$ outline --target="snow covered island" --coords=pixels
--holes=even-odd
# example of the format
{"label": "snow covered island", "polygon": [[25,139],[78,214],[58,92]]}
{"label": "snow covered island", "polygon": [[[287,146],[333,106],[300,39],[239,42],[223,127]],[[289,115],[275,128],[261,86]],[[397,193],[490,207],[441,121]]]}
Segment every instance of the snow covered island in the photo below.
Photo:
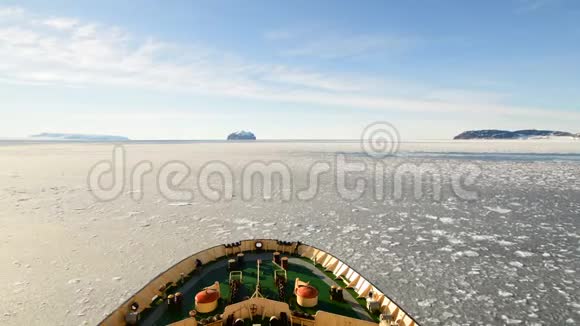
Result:
{"label": "snow covered island", "polygon": [[256,140],[256,136],[251,132],[242,130],[242,131],[235,132],[228,135],[227,140]]}
{"label": "snow covered island", "polygon": [[39,140],[47,140],[78,141],[96,141],[100,142],[111,141],[129,141],[130,139],[126,137],[120,136],[104,135],[84,134],[62,133],[43,133],[39,134],[33,135],[29,137],[31,138]]}
{"label": "snow covered island", "polygon": [[543,138],[560,137],[577,138],[580,134],[575,134],[568,132],[548,130],[537,130],[533,129],[512,131],[491,129],[489,130],[474,130],[466,131],[454,137],[455,140],[472,139],[534,139]]}

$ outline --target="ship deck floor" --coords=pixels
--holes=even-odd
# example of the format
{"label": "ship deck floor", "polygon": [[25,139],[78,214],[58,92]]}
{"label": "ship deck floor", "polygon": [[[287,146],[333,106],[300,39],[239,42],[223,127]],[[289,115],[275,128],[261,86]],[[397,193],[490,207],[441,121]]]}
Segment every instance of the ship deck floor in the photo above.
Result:
{"label": "ship deck floor", "polygon": [[[289,304],[291,309],[314,315],[316,311],[321,310],[354,318],[372,321],[373,319],[368,313],[365,308],[360,305],[360,300],[355,299],[349,291],[343,290],[344,302],[338,302],[330,300],[330,289],[331,285],[344,286],[334,281],[329,274],[322,271],[309,260],[304,258],[290,256],[287,273],[286,298],[285,302]],[[195,307],[194,298],[196,293],[218,281],[220,285],[221,297],[218,308],[210,314],[197,314],[198,319],[213,316],[223,312],[230,296],[229,281],[229,272],[227,268],[227,257],[205,265],[181,286],[175,287],[166,294],[178,292],[183,293],[183,301],[180,307],[169,309],[167,305],[162,302],[151,308],[147,312],[142,314],[141,325],[166,325],[189,317],[188,313]],[[245,263],[241,270],[243,274],[243,281],[238,298],[250,297],[255,291],[257,280],[257,260],[261,258],[260,274],[261,294],[266,298],[278,301],[278,291],[275,285],[274,276],[274,271],[280,268],[272,262],[272,252],[262,252],[260,253],[245,253]],[[318,305],[313,308],[304,308],[297,305],[295,295],[293,294],[294,284],[297,277],[302,281],[308,282],[319,290],[319,296]]]}

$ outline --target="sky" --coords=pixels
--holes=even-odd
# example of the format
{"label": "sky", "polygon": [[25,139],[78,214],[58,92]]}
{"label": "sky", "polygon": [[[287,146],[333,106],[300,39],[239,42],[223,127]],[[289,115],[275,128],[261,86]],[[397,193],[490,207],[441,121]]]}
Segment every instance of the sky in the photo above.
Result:
{"label": "sky", "polygon": [[388,121],[398,129],[402,139],[448,139],[468,129],[549,129],[580,132],[580,0],[434,1],[193,1],[189,0],[151,1],[121,1],[3,0],[0,4],[0,137],[22,137],[43,132],[123,135],[135,139],[224,139],[230,131],[251,130],[261,139],[357,139],[365,126],[377,121]]}

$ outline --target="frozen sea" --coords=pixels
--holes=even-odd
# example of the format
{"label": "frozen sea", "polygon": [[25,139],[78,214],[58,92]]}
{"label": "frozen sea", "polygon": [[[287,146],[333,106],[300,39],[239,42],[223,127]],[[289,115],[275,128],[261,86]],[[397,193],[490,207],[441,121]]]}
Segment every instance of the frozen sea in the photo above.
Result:
{"label": "frozen sea", "polygon": [[[423,325],[580,325],[580,141],[527,141],[404,142],[396,155],[379,158],[367,157],[357,142],[264,142],[242,143],[208,142],[145,142],[124,144],[124,185],[118,197],[105,201],[97,199],[87,179],[92,168],[99,162],[112,161],[113,145],[93,143],[44,143],[0,142],[0,292],[0,325],[94,325],[157,274],[188,255],[213,245],[249,238],[276,238],[302,241],[327,250],[343,259],[392,297]],[[262,196],[258,190],[245,199],[243,174],[251,163],[282,163],[290,172],[290,183],[274,182],[271,193]],[[199,173],[213,161],[228,167],[233,177],[226,187],[233,198],[210,201],[199,188]],[[167,195],[160,182],[168,177],[162,172],[170,162],[182,162],[191,173],[177,189],[190,190],[194,197]],[[362,166],[365,170],[346,174],[347,197],[341,191],[338,179],[339,160]],[[131,183],[131,171],[145,161],[154,170],[143,177],[143,188]],[[420,168],[420,196],[415,195],[414,167]],[[208,177],[212,188],[221,190],[222,182],[215,175]],[[330,169],[319,175],[312,172],[317,163]],[[365,189],[353,191],[358,179],[366,183]],[[457,186],[476,197],[467,199]],[[380,165],[383,172],[378,178],[375,167]],[[259,190],[260,183],[254,183],[250,189]],[[411,173],[397,173],[409,168]]]}

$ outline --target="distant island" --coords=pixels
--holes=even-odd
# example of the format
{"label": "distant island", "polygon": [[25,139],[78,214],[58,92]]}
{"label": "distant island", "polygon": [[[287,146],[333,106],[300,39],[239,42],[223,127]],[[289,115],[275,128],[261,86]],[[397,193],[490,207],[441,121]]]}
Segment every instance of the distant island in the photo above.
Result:
{"label": "distant island", "polygon": [[533,129],[512,131],[490,129],[492,130],[476,130],[466,131],[454,137],[455,140],[472,139],[520,139],[537,138],[560,137],[569,137],[576,138],[580,137],[580,134],[575,134],[568,132],[548,130],[537,130]]}
{"label": "distant island", "polygon": [[46,140],[60,140],[83,141],[129,141],[130,139],[126,137],[121,136],[105,135],[83,134],[65,133],[42,133],[38,134],[29,136],[32,138]]}
{"label": "distant island", "polygon": [[227,140],[256,140],[256,136],[251,132],[242,130],[242,131],[235,132],[228,135]]}

